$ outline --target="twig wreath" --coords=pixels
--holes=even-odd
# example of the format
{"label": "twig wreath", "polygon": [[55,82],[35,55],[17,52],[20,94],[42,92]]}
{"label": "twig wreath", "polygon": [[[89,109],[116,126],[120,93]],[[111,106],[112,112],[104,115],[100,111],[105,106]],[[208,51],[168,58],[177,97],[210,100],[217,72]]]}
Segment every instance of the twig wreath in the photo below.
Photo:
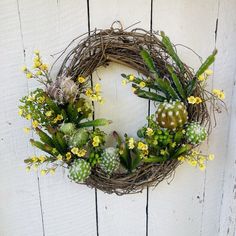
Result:
{"label": "twig wreath", "polygon": [[[197,150],[197,146],[206,139],[211,130],[211,119],[215,111],[219,111],[224,95],[223,91],[215,89],[211,92],[206,90],[206,82],[213,72],[208,68],[215,61],[216,50],[204,61],[196,72],[180,60],[174,46],[164,32],[156,33],[151,33],[143,29],[125,30],[121,27],[115,29],[113,25],[109,29],[95,30],[72,41],[77,45],[71,49],[71,43],[59,57],[64,56],[64,60],[55,79],[52,78],[47,65],[43,63],[39,51],[35,51],[34,65],[32,71],[24,66],[23,70],[28,79],[34,78],[44,85],[44,88],[38,88],[20,100],[19,114],[28,120],[32,120],[31,128],[26,127],[24,132],[28,132],[32,129],[37,133],[39,140],[30,140],[31,144],[47,154],[43,155],[30,157],[25,160],[27,170],[41,168],[41,175],[55,172],[56,168],[61,166],[68,169],[68,177],[77,183],[82,183],[109,193],[115,193],[119,195],[139,192],[148,186],[154,186],[172,174],[175,169],[181,162],[186,161],[191,165],[204,170],[206,162],[214,158],[213,154],[206,155]],[[112,136],[117,144],[113,147],[108,147],[106,143],[108,136],[98,127],[111,124],[108,119],[93,119],[94,101],[101,104],[104,102],[100,83],[93,84],[91,76],[100,66],[108,66],[110,62],[121,64],[136,70],[138,75],[128,74],[121,74],[122,84],[131,84],[134,95],[154,102],[157,111],[147,117],[147,124],[137,130],[137,139],[126,134],[122,138],[118,131],[114,131]],[[211,105],[213,113],[210,114],[207,103]],[[70,48],[69,53],[65,54]]]}

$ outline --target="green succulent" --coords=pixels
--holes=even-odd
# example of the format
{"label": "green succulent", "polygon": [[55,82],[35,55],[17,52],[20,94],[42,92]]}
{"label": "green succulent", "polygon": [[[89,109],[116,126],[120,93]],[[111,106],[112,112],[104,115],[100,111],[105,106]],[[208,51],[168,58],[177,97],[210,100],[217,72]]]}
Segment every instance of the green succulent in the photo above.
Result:
{"label": "green succulent", "polygon": [[69,145],[75,147],[81,147],[86,144],[89,138],[89,134],[87,130],[83,129],[79,129],[70,137],[69,141]]}
{"label": "green succulent", "polygon": [[188,143],[193,144],[195,145],[200,143],[204,141],[207,137],[207,133],[206,129],[199,124],[200,123],[194,122],[192,122],[188,124],[186,130],[186,138]]}

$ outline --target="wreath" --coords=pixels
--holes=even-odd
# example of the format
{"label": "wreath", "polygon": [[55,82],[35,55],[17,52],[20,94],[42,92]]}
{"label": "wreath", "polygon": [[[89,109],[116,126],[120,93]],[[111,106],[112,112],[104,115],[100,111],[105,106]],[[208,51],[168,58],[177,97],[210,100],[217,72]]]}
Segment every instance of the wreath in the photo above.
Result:
{"label": "wreath", "polygon": [[[58,166],[68,169],[68,176],[72,181],[96,188],[108,193],[115,193],[119,195],[139,192],[148,186],[154,186],[172,174],[178,165],[184,161],[204,171],[207,160],[213,160],[214,154],[204,154],[197,148],[199,144],[206,140],[211,130],[211,117],[215,117],[214,112],[219,110],[223,104],[224,92],[216,88],[211,92],[206,89],[207,79],[214,73],[208,68],[215,61],[216,50],[204,61],[196,72],[179,58],[176,48],[164,32],[155,32],[151,33],[143,29],[124,30],[122,26],[114,29],[113,25],[110,29],[100,30],[96,29],[89,34],[85,34],[72,41],[56,60],[64,58],[57,75],[53,80],[48,65],[44,63],[38,50],[34,51],[35,56],[32,70],[23,66],[23,71],[28,79],[34,78],[44,85],[31,92],[20,100],[19,115],[31,121],[31,127],[25,127],[23,131],[28,132],[32,129],[38,136],[38,140],[30,139],[31,144],[46,153],[45,155],[33,156],[25,159],[27,171],[40,168],[41,175],[53,174]],[[137,130],[137,138],[125,134],[123,138],[116,130],[109,136],[102,130],[102,126],[109,125],[112,121],[104,118],[94,119],[94,103],[104,104],[101,85],[99,83],[93,84],[92,75],[100,66],[108,66],[110,62],[121,64],[136,70],[138,74],[121,74],[122,85],[131,84],[133,95],[153,102],[157,112],[148,115],[146,124]],[[107,141],[110,137],[116,141],[113,147],[108,146]]]}

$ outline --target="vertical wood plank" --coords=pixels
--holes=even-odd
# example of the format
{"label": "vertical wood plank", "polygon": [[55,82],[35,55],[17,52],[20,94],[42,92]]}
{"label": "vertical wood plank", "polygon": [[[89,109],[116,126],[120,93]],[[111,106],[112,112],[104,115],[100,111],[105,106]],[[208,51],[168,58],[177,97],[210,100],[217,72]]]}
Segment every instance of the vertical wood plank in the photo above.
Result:
{"label": "vertical wood plank", "polygon": [[[236,138],[235,133],[236,128],[235,123],[236,118],[235,103],[236,55],[235,41],[236,37],[236,18],[235,14],[236,2],[232,1],[220,0],[219,19],[217,39],[217,43],[216,45],[219,50],[218,59],[215,64],[215,75],[214,86],[224,90],[226,94],[226,100],[225,100],[229,110],[227,116],[223,116],[218,122],[219,128],[213,134],[215,147],[217,151],[217,157],[221,160],[222,166],[225,160],[223,180],[223,184],[216,179],[218,172],[210,175],[209,181],[206,189],[209,196],[218,195],[220,198],[219,203],[219,207],[221,210],[221,215],[216,216],[218,220],[214,226],[208,225],[206,222],[203,229],[206,235],[212,227],[216,227],[219,231],[219,236],[228,236],[235,235],[236,223],[236,199],[235,195],[236,187],[235,175],[236,165],[236,160],[235,155],[236,151],[235,146],[235,142]],[[206,201],[206,208],[209,209],[212,205],[213,199],[209,197],[208,201]],[[208,217],[213,217],[206,209],[204,223]],[[227,134],[225,124],[229,125],[228,132]]]}
{"label": "vertical wood plank", "polygon": [[[154,191],[150,190],[149,205],[149,232],[150,236],[155,235],[163,235],[167,236],[176,235],[200,235],[202,222],[202,216],[204,197],[204,188],[205,174],[185,164],[177,168],[173,181],[168,185],[165,181],[158,186]],[[194,2],[185,0],[169,1],[158,0],[154,1],[153,24],[153,30],[164,30],[174,43],[180,43],[189,46],[205,58],[211,53],[215,46],[214,39],[215,22],[217,15],[217,5],[215,0]],[[177,47],[182,60],[196,68],[199,64],[198,58],[190,51],[183,47]],[[203,150],[208,151],[207,144]],[[213,233],[210,235],[216,235]]]}
{"label": "vertical wood plank", "polygon": [[[22,27],[24,38],[24,43],[26,50],[27,65],[32,62],[33,54],[33,49],[40,49],[44,60],[51,64],[55,60],[50,55],[59,52],[66,47],[69,42],[77,36],[87,31],[87,8],[86,1],[78,1],[74,0],[64,1],[66,0],[50,1],[44,0],[39,2],[26,0],[21,0],[20,5],[22,20]],[[67,179],[67,174],[59,168],[54,176],[50,176],[40,177],[40,185],[43,213],[45,233],[46,236],[63,235],[96,235],[95,208],[94,191],[83,186],[72,183]],[[30,90],[40,85],[32,80],[30,84]],[[59,69],[59,62],[54,70]]]}
{"label": "vertical wood plank", "polygon": [[23,158],[28,155],[33,150],[28,145],[28,138],[22,134],[23,128],[27,123],[17,115],[17,110],[18,99],[22,96],[27,93],[27,81],[21,78],[20,65],[24,64],[24,57],[22,35],[20,21],[20,13],[18,7],[17,1],[0,1],[0,27],[1,31],[0,38],[0,49],[1,53],[0,58],[1,81],[0,86],[1,99],[0,106],[1,113],[0,118],[0,167],[1,165],[0,177],[0,235],[8,236],[15,235],[23,235],[28,236],[32,235],[39,236],[43,235],[40,210],[39,197],[37,182],[37,176],[33,173],[28,175],[25,171],[25,166],[23,162]]}
{"label": "vertical wood plank", "polygon": [[[122,87],[120,73],[130,73],[137,74],[137,72],[122,66],[111,63],[108,68],[101,68],[92,76],[96,82],[100,76],[100,81],[103,91],[103,95],[106,101],[102,107],[96,106],[95,114],[96,118],[101,117],[106,117],[114,122],[104,130],[108,133],[114,130],[118,130],[122,136],[125,132],[132,136],[136,136],[137,129],[146,123],[145,119],[148,111],[148,106],[147,101],[138,98],[132,94],[130,87]],[[105,236],[108,235],[146,235],[146,231],[145,227],[146,221],[145,213],[146,203],[146,190],[141,194],[119,197],[113,194],[109,195],[98,191],[98,211],[99,235]],[[144,2],[140,0],[136,1],[135,5],[139,6],[134,12],[133,7],[133,3],[122,0],[110,1],[99,1],[90,0],[90,15],[91,29],[95,28],[109,28],[114,20],[120,20],[124,28],[128,27],[132,24],[141,20],[137,27],[143,27],[149,30],[150,24],[150,7],[151,5],[149,1]]]}

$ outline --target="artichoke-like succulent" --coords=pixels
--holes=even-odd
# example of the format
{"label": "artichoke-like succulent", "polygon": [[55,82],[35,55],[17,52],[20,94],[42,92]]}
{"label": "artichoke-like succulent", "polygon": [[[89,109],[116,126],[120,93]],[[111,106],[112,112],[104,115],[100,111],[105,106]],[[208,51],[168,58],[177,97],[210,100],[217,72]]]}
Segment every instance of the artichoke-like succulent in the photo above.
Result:
{"label": "artichoke-like succulent", "polygon": [[47,94],[54,100],[60,104],[63,104],[69,102],[70,100],[75,101],[77,97],[78,93],[78,87],[74,81],[69,77],[60,77],[48,85],[47,90]]}
{"label": "artichoke-like succulent", "polygon": [[69,141],[69,145],[75,147],[81,147],[86,144],[89,138],[89,135],[87,130],[83,129],[79,129],[70,137]]}
{"label": "artichoke-like succulent", "polygon": [[76,128],[75,124],[71,123],[63,123],[60,128],[60,131],[64,133],[66,135],[71,135],[75,132]]}
{"label": "artichoke-like succulent", "polygon": [[77,159],[79,160],[75,160],[69,168],[69,178],[76,182],[83,182],[90,176],[91,172],[91,168],[90,164],[86,161],[82,159]]}
{"label": "artichoke-like succulent", "polygon": [[177,101],[164,102],[160,104],[156,113],[157,117],[157,122],[160,127],[165,128],[172,130],[177,129],[175,128],[181,127],[185,124],[188,118],[186,107],[183,103],[177,100]]}
{"label": "artichoke-like succulent", "polygon": [[204,141],[207,137],[207,133],[206,129],[199,124],[200,123],[194,122],[192,122],[188,124],[186,130],[186,138],[188,143],[196,145]]}
{"label": "artichoke-like succulent", "polygon": [[104,150],[101,156],[100,166],[103,171],[109,176],[115,171],[118,169],[120,164],[119,159],[118,150],[116,148],[110,147]]}

